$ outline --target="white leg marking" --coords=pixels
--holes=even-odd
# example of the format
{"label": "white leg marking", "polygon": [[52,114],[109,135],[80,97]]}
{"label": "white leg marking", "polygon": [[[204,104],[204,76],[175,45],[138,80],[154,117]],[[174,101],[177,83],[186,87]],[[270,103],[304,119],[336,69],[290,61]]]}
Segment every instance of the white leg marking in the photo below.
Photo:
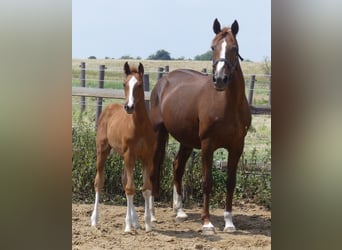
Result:
{"label": "white leg marking", "polygon": [[95,200],[94,209],[91,216],[91,226],[96,226],[96,225],[98,221],[98,210],[99,198],[99,194],[97,191],[95,195]]}
{"label": "white leg marking", "polygon": [[145,222],[145,231],[148,232],[152,231],[151,215],[152,211],[151,202],[151,190],[145,190],[143,193],[143,194],[145,201],[145,212],[144,216]]}
{"label": "white leg marking", "polygon": [[127,209],[125,223],[125,232],[130,232],[132,229],[133,218],[132,214],[133,200],[133,195],[126,195],[127,201]]}
{"label": "white leg marking", "polygon": [[216,233],[215,228],[211,222],[207,223],[209,224],[204,224],[202,227],[202,234],[207,235],[211,235]]}
{"label": "white leg marking", "polygon": [[134,229],[138,229],[141,228],[141,227],[138,220],[138,216],[135,209],[134,205],[132,205],[131,211],[131,215],[133,220],[132,225]]}
{"label": "white leg marking", "polygon": [[155,213],[154,200],[154,196],[151,195],[150,200],[151,216],[151,222],[153,222],[157,221],[156,216],[155,218]]}
{"label": "white leg marking", "polygon": [[[221,61],[217,63],[216,70],[216,76],[219,77],[223,77],[223,73],[222,70],[224,66],[224,62]],[[225,39],[221,45],[220,58],[225,58],[226,56],[226,44],[227,46]]]}
{"label": "white leg marking", "polygon": [[232,221],[232,213],[230,212],[225,211],[224,214],[225,226],[224,231],[226,232],[230,231],[234,231],[236,229]]}
{"label": "white leg marking", "polygon": [[183,211],[182,204],[182,196],[177,193],[176,187],[174,184],[173,193],[173,208],[176,213],[176,219],[179,219],[184,220],[188,218],[187,214]]}
{"label": "white leg marking", "polygon": [[132,107],[134,103],[134,101],[133,90],[136,83],[137,83],[137,79],[133,76],[128,83],[129,85],[129,99],[127,105],[129,108],[133,108]]}

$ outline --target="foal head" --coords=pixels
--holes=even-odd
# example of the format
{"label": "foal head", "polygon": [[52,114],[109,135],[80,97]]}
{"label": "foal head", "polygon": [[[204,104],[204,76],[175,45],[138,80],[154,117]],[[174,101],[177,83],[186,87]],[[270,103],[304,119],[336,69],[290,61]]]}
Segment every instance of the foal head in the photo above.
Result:
{"label": "foal head", "polygon": [[231,28],[226,27],[221,29],[221,25],[216,18],[213,25],[213,30],[216,35],[212,43],[211,48],[213,52],[212,56],[213,62],[213,79],[216,90],[222,91],[226,88],[231,80],[237,65],[238,65],[238,59],[239,55],[238,50],[238,44],[236,38],[239,28],[237,21],[235,20],[231,26]]}
{"label": "foal head", "polygon": [[143,81],[144,69],[143,64],[139,63],[138,69],[134,68],[130,68],[127,61],[124,65],[124,71],[126,75],[126,78],[124,84],[123,83],[125,94],[126,102],[124,106],[124,108],[128,114],[132,114],[134,111],[135,106],[138,101],[144,101]]}

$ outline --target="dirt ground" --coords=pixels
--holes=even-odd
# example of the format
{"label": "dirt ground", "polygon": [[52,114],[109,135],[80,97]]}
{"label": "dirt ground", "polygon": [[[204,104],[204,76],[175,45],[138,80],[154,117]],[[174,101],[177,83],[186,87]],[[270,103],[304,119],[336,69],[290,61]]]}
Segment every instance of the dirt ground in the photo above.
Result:
{"label": "dirt ground", "polygon": [[[94,205],[76,204],[72,204],[72,249],[92,249],[96,250],[105,249],[207,249],[271,249],[271,212],[252,204],[243,204],[233,207],[233,221],[237,229],[234,233],[225,233],[222,231],[224,226],[223,213],[223,209],[214,209],[210,210],[211,216],[211,221],[216,228],[216,234],[212,235],[202,235],[201,230],[201,221],[200,216],[201,208],[185,209],[189,217],[186,221],[179,223],[174,220],[175,216],[171,207],[157,205],[155,210],[158,221],[153,223],[153,232],[147,233],[141,228],[133,233],[124,233],[124,222],[126,210],[126,206],[99,205],[99,224],[95,227],[90,227],[90,216]],[[144,212],[144,207],[136,207],[139,218],[139,222],[143,228],[144,224],[143,218]]]}

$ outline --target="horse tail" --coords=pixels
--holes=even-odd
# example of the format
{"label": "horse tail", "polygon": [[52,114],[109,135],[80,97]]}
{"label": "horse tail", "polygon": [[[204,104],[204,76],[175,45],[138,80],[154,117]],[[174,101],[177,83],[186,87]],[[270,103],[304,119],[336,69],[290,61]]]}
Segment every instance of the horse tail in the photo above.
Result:
{"label": "horse tail", "polygon": [[162,176],[163,165],[165,157],[166,146],[168,141],[168,133],[163,125],[157,132],[157,143],[156,147],[153,161],[154,165],[154,170],[153,168],[151,179],[153,186],[152,195],[155,197],[159,197],[160,193],[160,187]]}
{"label": "horse tail", "polygon": [[164,161],[166,145],[168,141],[168,133],[164,125],[162,116],[160,108],[161,101],[160,96],[163,90],[165,83],[165,77],[162,77],[157,83],[153,89],[151,93],[150,99],[151,103],[150,118],[156,137],[157,141],[154,153],[153,162],[153,170],[151,176],[151,180],[153,188],[152,193],[153,197],[158,197],[160,194],[160,186],[162,175],[162,166]]}

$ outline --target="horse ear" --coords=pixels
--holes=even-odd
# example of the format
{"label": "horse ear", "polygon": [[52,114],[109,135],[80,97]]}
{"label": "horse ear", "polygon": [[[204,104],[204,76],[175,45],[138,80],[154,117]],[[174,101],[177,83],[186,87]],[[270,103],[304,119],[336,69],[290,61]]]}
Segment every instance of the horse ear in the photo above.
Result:
{"label": "horse ear", "polygon": [[126,75],[132,74],[131,73],[131,71],[128,63],[127,61],[124,65],[124,71]]}
{"label": "horse ear", "polygon": [[144,69],[143,64],[139,63],[138,70],[139,73],[142,77],[144,74]]}
{"label": "horse ear", "polygon": [[213,26],[213,30],[215,34],[218,34],[221,30],[221,26],[218,20],[216,19],[218,18],[215,18]]}
{"label": "horse ear", "polygon": [[235,20],[232,25],[231,28],[233,35],[236,36],[236,34],[237,34],[239,30],[239,26],[237,21]]}

